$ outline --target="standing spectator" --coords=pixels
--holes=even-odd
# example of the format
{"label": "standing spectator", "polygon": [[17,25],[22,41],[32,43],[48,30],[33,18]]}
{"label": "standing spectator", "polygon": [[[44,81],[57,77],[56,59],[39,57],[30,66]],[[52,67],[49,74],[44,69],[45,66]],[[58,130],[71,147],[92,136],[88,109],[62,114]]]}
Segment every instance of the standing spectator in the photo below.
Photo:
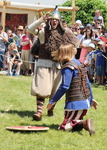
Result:
{"label": "standing spectator", "polygon": [[101,14],[100,10],[96,10],[95,12],[94,21],[94,22],[96,25],[99,20],[99,24],[103,26],[104,26],[104,23],[103,16],[101,16]]}
{"label": "standing spectator", "polygon": [[71,31],[72,31],[74,35],[76,35],[75,26],[76,25],[72,25],[69,27]]}
{"label": "standing spectator", "polygon": [[[105,33],[102,38],[101,36],[100,38],[104,43],[105,51],[106,55],[106,59],[107,57],[107,33]],[[106,60],[106,80],[105,85],[107,86],[107,58]]]}
{"label": "standing spectator", "polygon": [[[40,33],[39,31],[38,37],[42,37],[40,39],[40,45],[38,55],[39,56],[36,67],[36,72],[33,78],[31,89],[31,94],[37,98],[37,112],[33,115],[33,119],[36,120],[41,120],[42,118],[44,102],[45,98],[49,98],[49,99],[53,96],[59,85],[61,80],[61,73],[60,71],[61,67],[59,62],[53,60],[51,53],[52,51],[56,51],[60,46],[63,43],[72,43],[75,45],[77,45],[77,39],[74,35],[74,34],[70,32],[62,26],[61,21],[61,17],[58,10],[58,7],[56,7],[54,11],[50,17],[49,18],[49,13],[48,13],[44,15],[40,18],[31,24],[29,27],[30,32],[34,34],[35,33],[35,29],[37,29],[42,22],[46,22],[46,26],[44,29],[43,27]],[[48,110],[48,116],[53,116],[53,108],[50,110]]]}
{"label": "standing spectator", "polygon": [[87,47],[88,53],[86,57],[86,61],[85,59],[84,63],[87,67],[87,71],[89,79],[89,80],[92,84],[94,80],[93,81],[95,67],[94,53],[93,49],[94,51],[95,49],[95,45],[93,43],[89,43]]}
{"label": "standing spectator", "polygon": [[80,46],[82,48],[80,56],[80,62],[83,63],[86,58],[88,51],[87,50],[87,46],[91,41],[93,34],[92,29],[86,29],[85,31],[85,35],[81,41]]}
{"label": "standing spectator", "polygon": [[85,27],[83,26],[79,26],[81,27],[74,29],[77,30],[77,33],[78,43],[77,53],[75,57],[77,59],[81,58],[80,57],[81,49],[80,45],[81,41],[84,37],[85,36],[84,33]]}
{"label": "standing spectator", "polygon": [[15,43],[10,43],[8,47],[8,51],[6,52],[4,61],[5,69],[7,66],[8,70],[8,75],[10,76],[15,75],[13,76],[18,76],[20,72],[20,68],[22,64],[22,62],[20,58],[20,54],[18,52],[17,47]]}
{"label": "standing spectator", "polygon": [[4,56],[6,48],[5,43],[9,42],[8,41],[8,38],[6,33],[4,32],[3,31],[3,27],[4,26],[0,25],[0,71],[4,69]]}
{"label": "standing spectator", "polygon": [[74,22],[75,28],[78,28],[83,25],[82,24],[81,20],[76,20],[75,24]]}
{"label": "standing spectator", "polygon": [[107,47],[107,33],[103,33],[105,34],[99,38],[104,42],[104,47]]}
{"label": "standing spectator", "polygon": [[102,32],[104,32],[103,27],[102,25],[98,25],[97,28],[94,29],[95,32],[96,30],[96,34],[98,38],[102,37],[104,33]]}
{"label": "standing spectator", "polygon": [[21,58],[23,62],[22,66],[21,67],[23,73],[21,74],[26,75],[30,74],[29,73],[29,71],[31,68],[30,64],[31,66],[30,61],[30,51],[32,44],[32,42],[30,38],[29,37],[29,30],[26,28],[25,27],[24,34],[22,37],[21,42],[22,50],[21,54]]}
{"label": "standing spectator", "polygon": [[7,30],[7,33],[6,31],[8,38],[8,42],[6,44],[6,51],[8,51],[8,48],[9,44],[15,42],[14,38],[13,40],[13,35],[11,30]]}
{"label": "standing spectator", "polygon": [[41,23],[39,27],[36,29],[35,28],[35,33],[34,40],[33,44],[31,48],[31,56],[33,64],[32,62],[31,65],[31,70],[32,74],[30,75],[34,74],[34,73],[36,70],[36,64],[38,60],[39,55],[38,57],[39,50],[40,40],[38,40],[43,38],[43,37],[41,33],[42,33],[42,29],[43,31],[46,25],[45,23]]}
{"label": "standing spectator", "polygon": [[67,22],[64,20],[62,21],[62,25],[64,28],[68,28]]}
{"label": "standing spectator", "polygon": [[92,29],[93,28],[92,24],[88,23],[87,25],[86,23],[86,29]]}
{"label": "standing spectator", "polygon": [[14,39],[16,43],[18,50],[18,52],[22,53],[21,52],[21,48],[22,50],[21,43],[21,39],[23,35],[23,30],[24,30],[23,26],[19,26],[17,29],[16,34],[13,34]]}
{"label": "standing spectator", "polygon": [[92,38],[92,42],[95,46],[95,49],[98,49],[98,42],[102,40],[98,38]]}
{"label": "standing spectator", "polygon": [[99,43],[98,41],[98,48],[95,53],[96,57],[95,61],[96,69],[96,74],[97,84],[104,84],[105,75],[107,74],[105,74],[106,68],[106,61],[104,57],[106,55],[104,49],[104,42],[100,41]]}

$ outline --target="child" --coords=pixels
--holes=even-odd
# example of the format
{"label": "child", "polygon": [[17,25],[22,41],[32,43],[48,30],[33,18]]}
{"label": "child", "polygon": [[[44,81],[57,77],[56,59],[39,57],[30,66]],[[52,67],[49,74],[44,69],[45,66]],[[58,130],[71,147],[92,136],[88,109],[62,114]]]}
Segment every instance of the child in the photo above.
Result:
{"label": "child", "polygon": [[9,47],[8,45],[8,50],[10,50],[6,52],[4,61],[5,67],[7,64],[8,68],[8,75],[10,76],[15,75],[13,76],[18,76],[19,74],[20,68],[22,64],[22,62],[20,58],[20,54],[18,53],[16,44],[13,42],[14,43],[10,43]]}
{"label": "child", "polygon": [[106,73],[106,60],[104,56],[106,55],[104,46],[104,42],[103,41],[99,41],[101,42],[98,42],[98,48],[95,52],[96,57],[95,60],[96,70],[97,84],[104,84],[104,80]]}
{"label": "child", "polygon": [[74,58],[77,50],[76,49],[73,44],[68,44],[70,45],[61,45],[58,50],[58,51],[53,52],[52,55],[54,59],[59,61],[62,62],[62,82],[59,87],[59,88],[56,93],[50,101],[47,107],[48,111],[66,92],[65,114],[64,120],[62,123],[59,127],[60,130],[69,131],[78,131],[83,129],[83,128],[88,131],[89,131],[90,135],[94,134],[95,132],[93,126],[92,120],[90,119],[83,121],[83,117],[86,115],[88,108],[92,105],[96,110],[97,106],[97,103],[94,99],[93,101],[93,97],[91,89],[87,76],[86,70],[85,68],[81,66],[80,62]]}
{"label": "child", "polygon": [[89,81],[93,83],[94,72],[95,64],[94,55],[94,51],[92,50],[95,50],[95,45],[93,43],[89,43],[87,47],[88,55],[87,53],[86,60],[85,59],[84,63],[87,67],[87,71],[89,79]]}
{"label": "child", "polygon": [[94,21],[96,24],[99,20],[99,23],[98,26],[99,24],[104,26],[104,23],[103,16],[101,16],[101,14],[100,10],[96,10],[95,12]]}

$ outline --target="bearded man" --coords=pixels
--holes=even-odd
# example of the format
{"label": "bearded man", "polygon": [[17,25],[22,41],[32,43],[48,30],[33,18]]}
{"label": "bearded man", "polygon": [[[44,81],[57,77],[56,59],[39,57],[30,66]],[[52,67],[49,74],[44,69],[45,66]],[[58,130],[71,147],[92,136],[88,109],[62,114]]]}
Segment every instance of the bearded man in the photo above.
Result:
{"label": "bearded man", "polygon": [[[38,56],[38,60],[36,63],[36,71],[34,75],[31,87],[31,95],[36,96],[37,102],[36,101],[37,110],[35,114],[33,115],[33,119],[38,121],[42,119],[43,109],[45,98],[47,98],[51,99],[58,88],[60,84],[61,80],[61,71],[60,73],[61,68],[61,64],[58,62],[53,60],[52,55],[51,57],[51,52],[56,51],[61,45],[62,44],[72,43],[73,44],[76,46],[78,42],[77,38],[74,35],[67,27],[67,29],[62,26],[60,13],[59,13],[57,5],[54,11],[50,17],[48,13],[44,15],[39,19],[34,22],[30,25],[28,27],[29,31],[34,34],[36,33],[37,35],[37,30],[41,23],[45,22],[46,24],[46,26],[40,30],[38,30],[38,35],[40,42]],[[53,110],[54,106],[49,110],[48,111],[48,116],[53,116]]]}

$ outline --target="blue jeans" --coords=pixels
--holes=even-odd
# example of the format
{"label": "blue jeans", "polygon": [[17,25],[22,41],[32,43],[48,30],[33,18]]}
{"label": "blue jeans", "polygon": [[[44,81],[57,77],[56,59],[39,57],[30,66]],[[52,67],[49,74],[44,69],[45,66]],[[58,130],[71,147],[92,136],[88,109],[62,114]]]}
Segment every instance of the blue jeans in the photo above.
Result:
{"label": "blue jeans", "polygon": [[0,51],[0,68],[4,68],[4,56],[5,52],[4,51]]}

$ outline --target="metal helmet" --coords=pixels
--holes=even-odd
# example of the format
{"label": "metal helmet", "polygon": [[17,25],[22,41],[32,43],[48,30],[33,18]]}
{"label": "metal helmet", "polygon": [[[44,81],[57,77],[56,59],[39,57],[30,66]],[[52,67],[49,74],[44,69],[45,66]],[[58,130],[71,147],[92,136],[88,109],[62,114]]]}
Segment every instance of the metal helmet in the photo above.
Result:
{"label": "metal helmet", "polygon": [[52,19],[56,19],[61,20],[61,18],[58,8],[58,6],[56,6],[50,18]]}
{"label": "metal helmet", "polygon": [[59,20],[59,24],[61,29],[64,31],[65,31],[65,30],[62,24],[61,16],[58,9],[58,6],[56,6],[52,14],[49,18],[49,24],[48,22],[49,26],[50,31],[51,30],[51,26],[50,21],[51,19],[55,19]]}

